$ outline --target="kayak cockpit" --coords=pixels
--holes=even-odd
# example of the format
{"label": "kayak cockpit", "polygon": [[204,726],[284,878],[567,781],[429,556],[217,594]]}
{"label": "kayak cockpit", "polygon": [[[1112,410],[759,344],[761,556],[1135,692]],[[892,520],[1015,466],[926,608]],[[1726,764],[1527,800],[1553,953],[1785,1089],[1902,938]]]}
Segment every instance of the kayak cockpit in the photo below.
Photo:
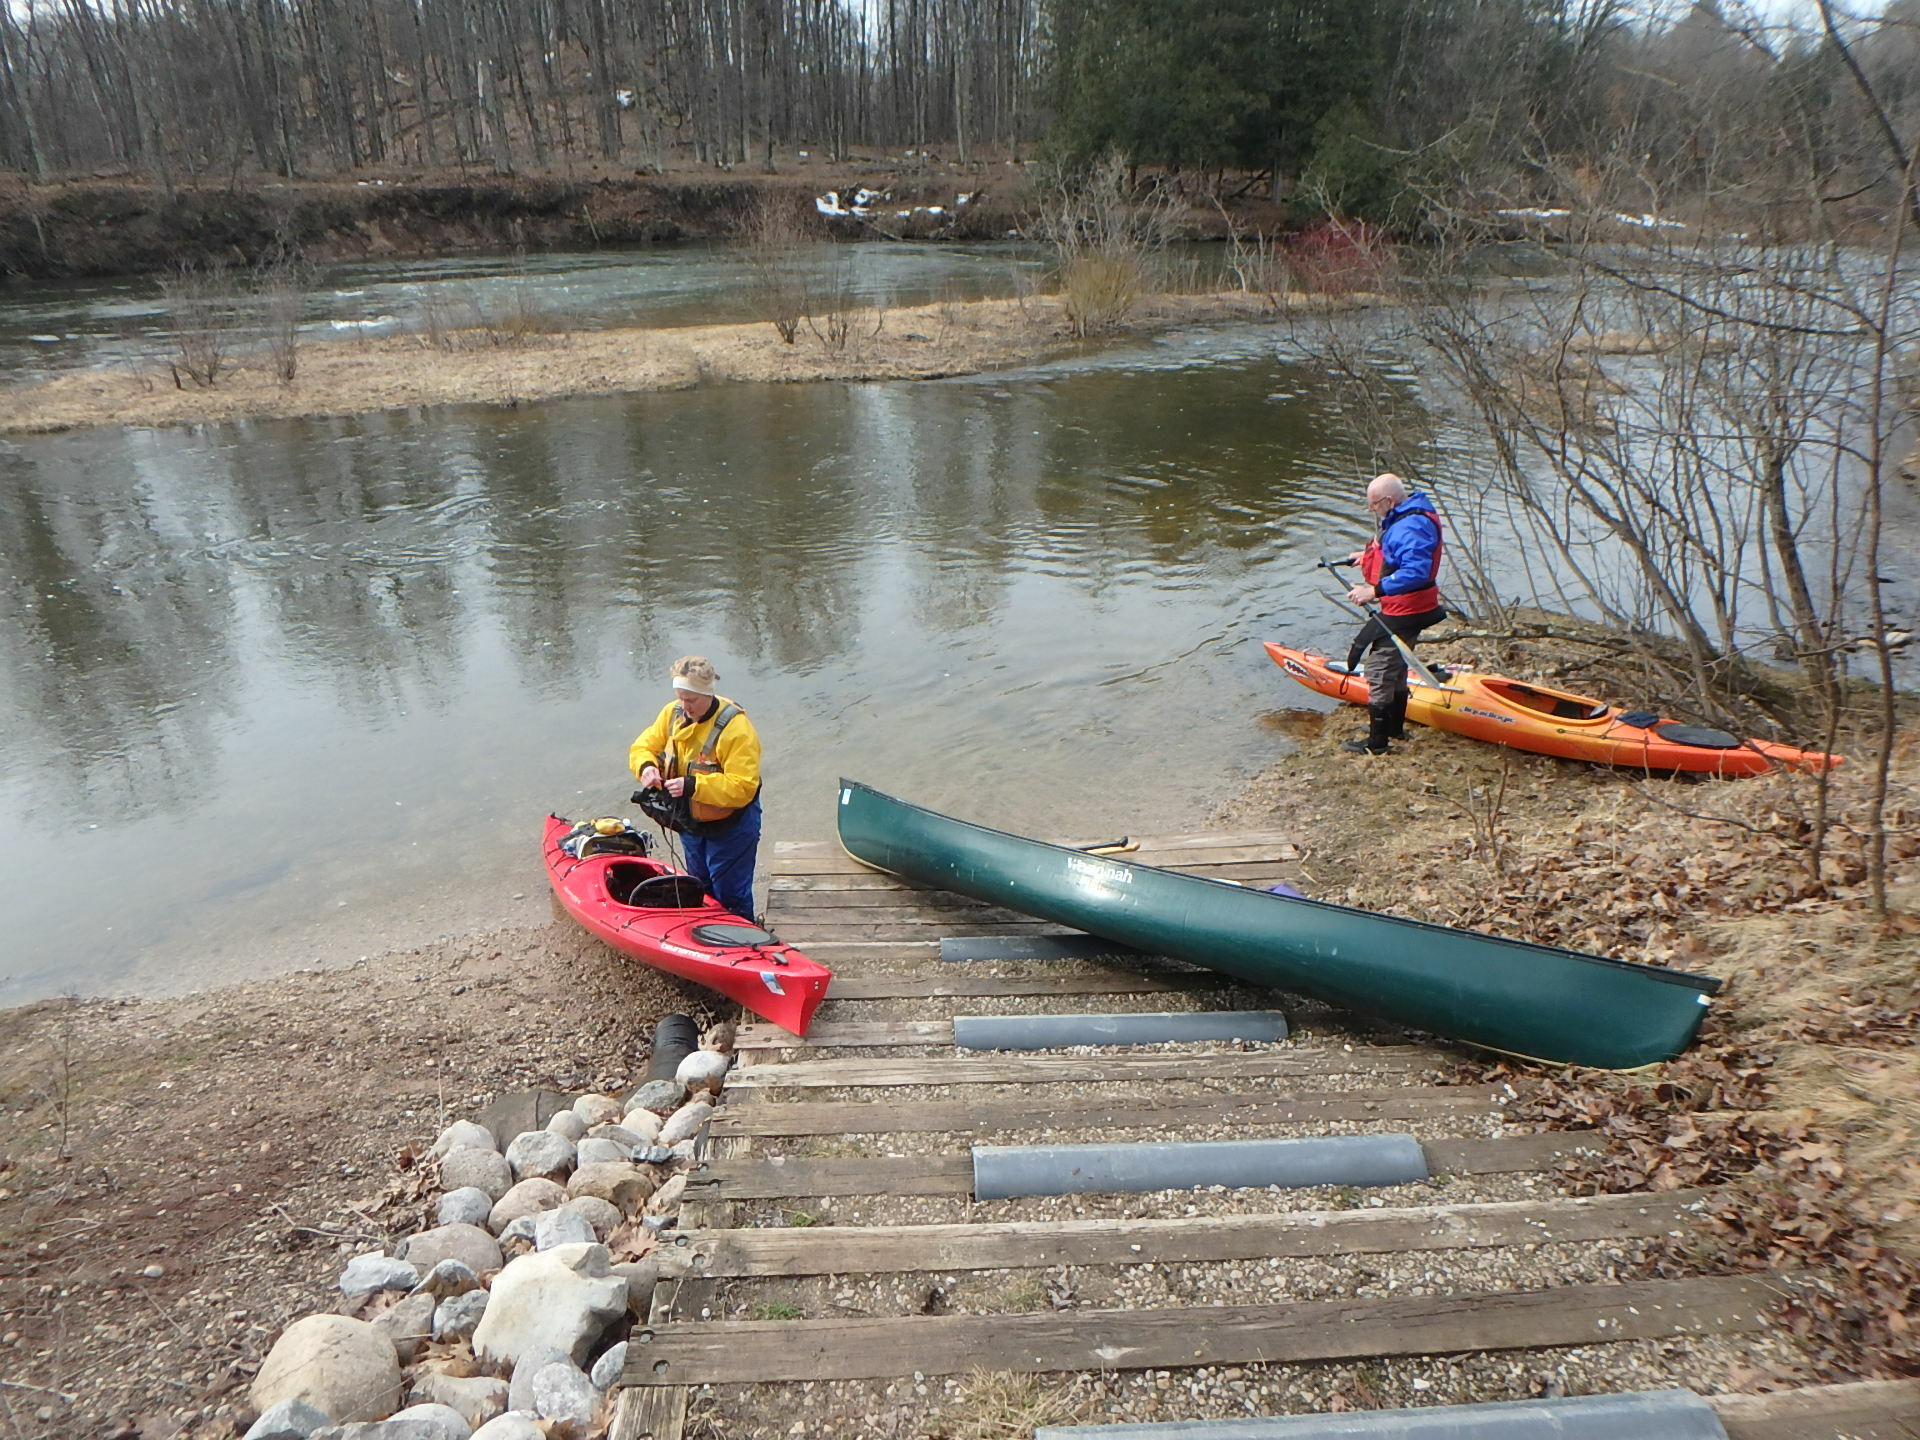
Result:
{"label": "kayak cockpit", "polygon": [[706,900],[706,891],[691,875],[671,870],[656,862],[636,860],[617,860],[606,867],[605,882],[608,895],[615,903],[638,909],[689,909],[702,907]]}
{"label": "kayak cockpit", "polygon": [[1482,682],[1489,692],[1504,702],[1518,709],[1572,723],[1592,723],[1607,719],[1612,714],[1612,707],[1585,697],[1554,691],[1504,679],[1487,679]]}

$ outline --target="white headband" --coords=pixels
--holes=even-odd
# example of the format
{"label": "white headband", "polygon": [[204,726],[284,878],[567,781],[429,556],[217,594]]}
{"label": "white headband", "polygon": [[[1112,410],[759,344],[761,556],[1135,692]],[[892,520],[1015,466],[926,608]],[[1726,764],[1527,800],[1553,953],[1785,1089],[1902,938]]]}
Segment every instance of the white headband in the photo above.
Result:
{"label": "white headband", "polygon": [[670,674],[670,687],[677,690],[682,690],[713,697],[717,692],[710,686],[685,675]]}

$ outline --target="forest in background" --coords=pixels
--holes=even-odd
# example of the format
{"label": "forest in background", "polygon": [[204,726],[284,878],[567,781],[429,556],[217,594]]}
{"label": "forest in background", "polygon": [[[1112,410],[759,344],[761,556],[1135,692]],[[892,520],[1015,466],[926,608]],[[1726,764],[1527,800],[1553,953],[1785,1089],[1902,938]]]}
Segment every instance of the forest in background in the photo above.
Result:
{"label": "forest in background", "polygon": [[1886,181],[1886,133],[1911,136],[1920,107],[1920,0],[1794,9],[1771,21],[1739,0],[837,0],[18,0],[0,8],[0,169],[34,180],[134,177],[165,187],[405,173],[491,176],[749,166],[845,161],[863,146],[957,161],[1042,155],[1079,169],[1108,158],[1200,180],[1210,197],[1250,193],[1407,228],[1438,189],[1534,204],[1563,199],[1569,169],[1633,148],[1635,193],[1604,198],[1642,210],[1682,205],[1733,177],[1762,205],[1769,187],[1803,187],[1803,169],[1778,163],[1783,149],[1812,147],[1830,200]]}

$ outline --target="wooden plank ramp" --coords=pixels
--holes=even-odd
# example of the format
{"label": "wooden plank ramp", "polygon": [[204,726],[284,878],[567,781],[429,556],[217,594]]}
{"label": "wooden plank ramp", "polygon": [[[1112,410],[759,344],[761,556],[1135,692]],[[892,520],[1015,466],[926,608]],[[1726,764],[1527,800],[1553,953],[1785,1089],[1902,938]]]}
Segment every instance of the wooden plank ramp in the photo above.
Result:
{"label": "wooden plank ramp", "polygon": [[[1027,1054],[955,1052],[954,1016],[1276,1006],[1275,997],[1175,963],[1151,959],[941,961],[942,936],[1059,933],[1059,928],[875,873],[824,841],[774,847],[768,923],[836,969],[834,984],[806,1041],[749,1022],[677,1228],[658,1251],[661,1279],[615,1395],[611,1440],[685,1440],[686,1435],[878,1434],[869,1417],[886,1408],[890,1436],[941,1430],[912,1409],[989,1371],[1098,1387],[1160,1421],[1181,1419],[1182,1380],[1256,1386],[1235,1414],[1287,1413],[1313,1375],[1345,1366],[1483,1367],[1482,1400],[1522,1399],[1501,1356],[1574,1356],[1603,1377],[1613,1353],[1635,1357],[1616,1390],[1690,1384],[1711,1397],[1732,1440],[1920,1437],[1920,1384],[1829,1386],[1761,1396],[1716,1393],[1739,1355],[1780,1339],[1768,1316],[1794,1282],[1784,1276],[1637,1277],[1636,1247],[1685,1228],[1701,1194],[1571,1194],[1558,1167],[1605,1144],[1597,1134],[1513,1132],[1501,1122],[1502,1088],[1457,1080],[1460,1053],[1382,1033],[1361,1017],[1316,1020],[1289,1040]],[[1356,1129],[1414,1134],[1435,1178],[1370,1200],[1357,1193],[1243,1191],[1212,1207],[1196,1193],[975,1202],[968,1144],[1105,1142],[1114,1132],[1294,1136]],[[1145,836],[1128,859],[1252,883],[1301,882],[1298,839],[1280,831]],[[1208,1292],[1209,1277],[1306,1265],[1320,1293]],[[1407,1294],[1378,1279],[1417,1258],[1426,1281]]]}

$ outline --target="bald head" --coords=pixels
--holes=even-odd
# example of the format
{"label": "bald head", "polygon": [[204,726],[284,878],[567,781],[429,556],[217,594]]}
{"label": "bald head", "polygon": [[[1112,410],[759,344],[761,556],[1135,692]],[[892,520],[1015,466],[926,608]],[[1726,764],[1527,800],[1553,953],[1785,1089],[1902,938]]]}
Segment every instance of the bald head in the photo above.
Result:
{"label": "bald head", "polygon": [[1369,484],[1367,494],[1370,503],[1377,499],[1385,499],[1395,504],[1407,497],[1409,490],[1402,478],[1390,472],[1378,475]]}

